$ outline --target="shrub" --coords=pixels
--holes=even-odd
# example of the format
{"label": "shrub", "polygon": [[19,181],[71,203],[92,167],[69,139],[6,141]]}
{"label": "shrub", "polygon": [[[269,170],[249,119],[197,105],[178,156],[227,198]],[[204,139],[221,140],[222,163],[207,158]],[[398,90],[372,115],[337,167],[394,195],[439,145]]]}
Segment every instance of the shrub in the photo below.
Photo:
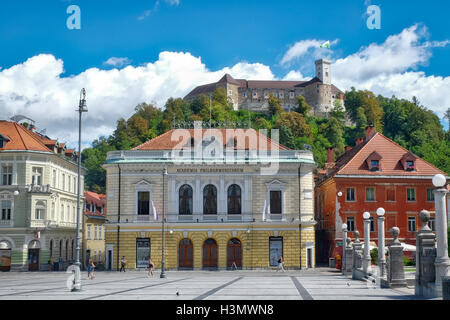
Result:
{"label": "shrub", "polygon": [[404,266],[415,266],[416,264],[415,260],[411,260],[404,256],[403,258],[404,264]]}
{"label": "shrub", "polygon": [[371,260],[372,264],[377,265],[378,261],[378,250],[379,249],[375,248],[370,251]]}

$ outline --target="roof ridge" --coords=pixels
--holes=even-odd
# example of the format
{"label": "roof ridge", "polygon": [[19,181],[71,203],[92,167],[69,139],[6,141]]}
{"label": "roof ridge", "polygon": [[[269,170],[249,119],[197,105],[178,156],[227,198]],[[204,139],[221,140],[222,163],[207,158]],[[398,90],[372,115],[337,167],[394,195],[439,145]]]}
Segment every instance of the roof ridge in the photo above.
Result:
{"label": "roof ridge", "polygon": [[[44,144],[42,140],[38,139],[35,135],[37,134],[33,132],[26,128],[22,125],[17,123],[14,124],[21,126],[19,128],[25,132],[25,134],[29,135],[32,138],[37,142],[43,147],[49,151],[50,152],[52,152],[52,150],[51,150]],[[18,130],[19,135],[23,142],[23,139],[21,135]],[[26,150],[29,150],[26,146],[24,142],[24,148],[25,146]]]}
{"label": "roof ridge", "polygon": [[356,157],[368,144],[379,132],[375,132],[368,140],[364,141],[362,146],[360,148],[343,166],[336,171],[336,174],[339,174],[339,172],[345,169]]}

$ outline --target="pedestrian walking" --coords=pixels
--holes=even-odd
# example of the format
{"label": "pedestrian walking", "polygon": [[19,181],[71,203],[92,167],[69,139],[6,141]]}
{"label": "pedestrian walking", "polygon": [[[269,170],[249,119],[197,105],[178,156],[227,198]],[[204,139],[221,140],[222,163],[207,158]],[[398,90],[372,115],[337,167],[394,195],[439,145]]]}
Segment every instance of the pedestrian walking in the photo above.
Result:
{"label": "pedestrian walking", "polygon": [[94,280],[93,279],[95,278],[94,273],[95,265],[92,258],[89,259],[88,268],[88,279]]}
{"label": "pedestrian walking", "polygon": [[123,270],[125,273],[125,266],[127,262],[127,261],[124,256],[122,256],[121,261],[121,267],[119,272],[121,272]]}
{"label": "pedestrian walking", "polygon": [[151,259],[150,258],[149,256],[148,267],[148,276],[151,276],[149,275],[153,276],[153,271],[154,265]]}
{"label": "pedestrian walking", "polygon": [[60,255],[58,262],[59,270],[62,271],[63,269],[63,259]]}
{"label": "pedestrian walking", "polygon": [[278,261],[278,267],[277,272],[281,270],[284,272],[285,272],[284,265],[284,260],[282,256],[281,255]]}

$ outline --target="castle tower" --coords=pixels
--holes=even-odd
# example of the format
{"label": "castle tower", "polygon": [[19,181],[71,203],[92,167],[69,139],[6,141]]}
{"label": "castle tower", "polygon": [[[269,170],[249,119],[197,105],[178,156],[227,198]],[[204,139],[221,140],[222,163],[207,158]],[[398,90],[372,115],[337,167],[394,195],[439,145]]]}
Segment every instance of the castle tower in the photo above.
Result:
{"label": "castle tower", "polygon": [[331,85],[331,61],[323,59],[322,59],[315,61],[316,69],[316,77],[320,79],[324,84]]}

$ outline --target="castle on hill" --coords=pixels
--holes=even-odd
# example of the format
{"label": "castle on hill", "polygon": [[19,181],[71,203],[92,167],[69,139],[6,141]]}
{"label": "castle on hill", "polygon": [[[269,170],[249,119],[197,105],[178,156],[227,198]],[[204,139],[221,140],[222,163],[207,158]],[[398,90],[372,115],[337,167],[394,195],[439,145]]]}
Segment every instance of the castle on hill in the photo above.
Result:
{"label": "castle on hill", "polygon": [[198,86],[185,96],[185,100],[191,101],[202,94],[209,95],[220,87],[226,90],[229,101],[233,103],[235,110],[245,109],[257,112],[267,112],[269,107],[268,102],[270,92],[275,97],[279,99],[284,110],[288,111],[293,110],[297,107],[297,96],[303,96],[307,102],[312,108],[312,112],[315,116],[324,117],[333,109],[335,100],[339,101],[344,108],[344,93],[331,83],[331,62],[324,59],[320,59],[315,62],[316,72],[314,78],[308,81],[253,80],[239,79],[234,79],[231,75],[226,74],[217,82]]}

